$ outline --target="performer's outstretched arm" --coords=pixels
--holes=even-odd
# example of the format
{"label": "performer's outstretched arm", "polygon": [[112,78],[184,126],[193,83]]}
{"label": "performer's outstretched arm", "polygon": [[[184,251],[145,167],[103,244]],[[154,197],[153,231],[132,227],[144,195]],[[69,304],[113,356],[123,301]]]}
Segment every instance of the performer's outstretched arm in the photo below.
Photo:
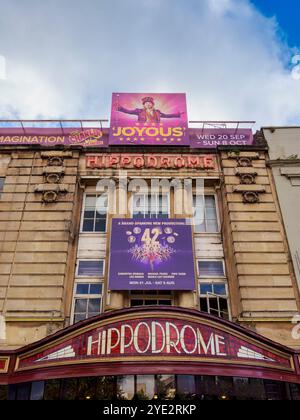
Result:
{"label": "performer's outstretched arm", "polygon": [[167,114],[163,113],[160,110],[160,117],[163,118],[181,118],[182,113]]}
{"label": "performer's outstretched arm", "polygon": [[134,115],[139,115],[140,111],[139,109],[130,110],[123,107],[122,106],[118,106],[116,110],[123,113]]}

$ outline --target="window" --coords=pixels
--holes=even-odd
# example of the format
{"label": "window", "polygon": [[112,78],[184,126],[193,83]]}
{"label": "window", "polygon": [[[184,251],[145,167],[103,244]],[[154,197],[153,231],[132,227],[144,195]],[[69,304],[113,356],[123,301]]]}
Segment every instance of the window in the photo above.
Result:
{"label": "window", "polygon": [[169,194],[134,194],[133,199],[133,209],[132,214],[133,218],[137,219],[150,218],[169,218]]}
{"label": "window", "polygon": [[82,218],[82,232],[100,232],[105,233],[107,226],[107,216],[108,198],[104,199],[100,198],[100,196],[87,194],[84,201],[84,206]]}
{"label": "window", "polygon": [[2,192],[3,194],[4,186],[5,178],[0,178],[0,199],[1,197]]}
{"label": "window", "polygon": [[86,283],[78,283],[74,286],[76,287],[74,301],[74,315],[73,319],[74,323],[78,322],[83,320],[100,314],[101,312],[102,303],[103,283]]}
{"label": "window", "polygon": [[200,310],[219,317],[225,319],[229,319],[229,310],[228,299],[227,284],[224,282],[210,282],[212,283],[201,282],[199,286],[200,306]]}
{"label": "window", "polygon": [[30,400],[43,400],[44,392],[44,388],[45,384],[44,381],[39,381],[37,382],[32,382],[30,398]]}
{"label": "window", "polygon": [[103,277],[104,273],[104,260],[79,260],[78,262],[77,275],[79,277]]}
{"label": "window", "polygon": [[155,392],[155,376],[153,375],[137,375],[136,378],[136,398],[139,400],[151,400],[154,398]]}
{"label": "window", "polygon": [[227,283],[225,280],[225,269],[223,260],[198,260],[198,273],[200,280],[199,288],[200,304],[200,310],[222,318],[229,319],[229,306],[228,299],[229,301]]}
{"label": "window", "polygon": [[168,291],[132,291],[131,294],[130,306],[132,307],[141,306],[172,306],[172,293]]}
{"label": "window", "polygon": [[193,196],[193,205],[196,210],[195,219],[195,233],[214,233],[219,232],[219,227],[217,214],[216,201],[214,195],[207,195],[203,196]]}
{"label": "window", "polygon": [[200,280],[201,278],[210,277],[225,277],[224,266],[223,260],[199,260],[198,263],[198,269]]}

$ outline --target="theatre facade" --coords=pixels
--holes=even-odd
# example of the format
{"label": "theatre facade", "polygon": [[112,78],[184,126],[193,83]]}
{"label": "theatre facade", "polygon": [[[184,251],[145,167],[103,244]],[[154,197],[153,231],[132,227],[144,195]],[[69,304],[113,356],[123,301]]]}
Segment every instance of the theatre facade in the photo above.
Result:
{"label": "theatre facade", "polygon": [[[268,150],[263,132],[252,133],[251,129],[225,128],[223,123],[209,128],[204,123],[194,129],[183,118],[184,100],[179,94],[167,108],[168,96],[156,100],[164,110],[153,110],[154,95],[140,95],[141,107],[133,107],[133,100],[120,94],[114,96],[110,127],[85,128],[80,122],[43,127],[38,123],[7,123],[0,130],[0,399],[245,399],[300,399],[300,327],[293,321],[299,313],[299,290],[295,277],[271,170],[268,166]],[[114,118],[114,114],[129,115],[130,119]]]}

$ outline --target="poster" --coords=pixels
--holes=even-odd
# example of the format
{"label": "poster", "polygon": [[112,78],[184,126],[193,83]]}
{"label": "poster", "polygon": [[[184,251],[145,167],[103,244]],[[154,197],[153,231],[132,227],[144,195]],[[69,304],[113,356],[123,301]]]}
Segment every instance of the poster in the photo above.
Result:
{"label": "poster", "polygon": [[66,146],[99,147],[108,147],[108,136],[99,128],[28,128],[24,129],[20,128],[6,128],[2,127],[0,130],[0,145],[8,146],[37,145],[48,147],[62,145]]}
{"label": "poster", "polygon": [[159,145],[189,146],[189,141],[187,111],[185,94],[156,94],[118,93],[114,93],[112,97],[112,103],[109,144],[112,145]]}
{"label": "poster", "polygon": [[252,145],[254,140],[252,130],[250,129],[228,129],[224,128],[212,129],[202,128],[204,129],[190,129],[190,148],[210,148],[215,149],[219,146],[230,146],[234,147],[247,146]]}
{"label": "poster", "polygon": [[113,219],[112,224],[110,255],[109,290],[195,290],[195,278],[191,224],[185,219]]}

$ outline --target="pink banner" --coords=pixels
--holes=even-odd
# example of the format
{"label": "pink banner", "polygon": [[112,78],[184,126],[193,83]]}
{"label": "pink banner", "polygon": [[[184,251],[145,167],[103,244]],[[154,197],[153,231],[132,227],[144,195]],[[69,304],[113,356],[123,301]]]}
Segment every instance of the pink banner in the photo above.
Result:
{"label": "pink banner", "polygon": [[23,128],[0,128],[0,145],[10,146],[27,145],[55,146],[60,145],[67,145],[89,147],[95,146],[96,147],[108,147],[108,138],[107,134],[104,134],[103,130],[98,128]]}
{"label": "pink banner", "polygon": [[185,94],[160,94],[114,93],[112,100],[112,104],[109,145],[163,145],[185,146],[189,145],[188,122],[187,117],[186,98]]}

